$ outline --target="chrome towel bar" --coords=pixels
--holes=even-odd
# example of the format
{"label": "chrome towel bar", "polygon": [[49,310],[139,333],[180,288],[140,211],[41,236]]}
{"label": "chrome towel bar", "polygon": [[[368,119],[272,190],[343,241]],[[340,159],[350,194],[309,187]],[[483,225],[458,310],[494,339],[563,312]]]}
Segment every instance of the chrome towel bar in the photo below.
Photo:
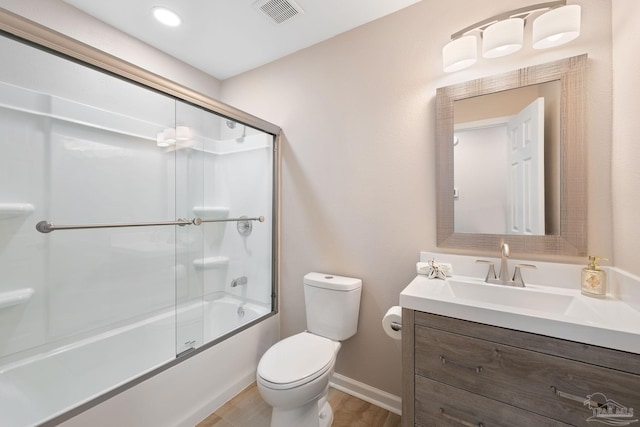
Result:
{"label": "chrome towel bar", "polygon": [[221,219],[204,219],[196,217],[192,219],[184,219],[180,218],[174,221],[149,222],[131,223],[107,224],[95,224],[73,225],[56,225],[53,223],[45,220],[41,221],[36,224],[36,230],[42,233],[49,233],[53,231],[60,230],[88,229],[111,228],[132,227],[155,226],[176,225],[180,226],[193,225],[201,225],[202,223],[221,222],[254,221],[264,222],[264,216],[250,218],[246,217]]}

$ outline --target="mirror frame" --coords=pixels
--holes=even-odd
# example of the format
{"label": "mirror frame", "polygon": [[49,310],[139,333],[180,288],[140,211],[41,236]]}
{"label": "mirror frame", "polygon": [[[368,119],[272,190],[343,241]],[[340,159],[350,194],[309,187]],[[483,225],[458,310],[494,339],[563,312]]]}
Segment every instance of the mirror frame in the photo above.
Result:
{"label": "mirror frame", "polygon": [[[585,111],[587,54],[573,57],[436,89],[436,172],[437,222],[437,246],[469,250],[498,251],[502,242],[507,243],[513,252],[536,254],[585,256],[587,252],[587,168],[585,142]],[[555,80],[559,80],[561,89],[560,115],[560,155],[561,159],[560,188],[560,233],[556,235],[519,235],[495,234],[456,233],[454,229],[454,172],[453,167],[454,101]]]}

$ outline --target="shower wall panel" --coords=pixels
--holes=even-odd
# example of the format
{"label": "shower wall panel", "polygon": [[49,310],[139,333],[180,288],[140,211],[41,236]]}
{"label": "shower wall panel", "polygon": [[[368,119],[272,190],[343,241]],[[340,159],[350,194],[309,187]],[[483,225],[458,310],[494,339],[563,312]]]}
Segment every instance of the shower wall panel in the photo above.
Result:
{"label": "shower wall panel", "polygon": [[[174,298],[175,227],[133,228],[59,231],[46,236],[49,303],[49,336],[54,339],[109,326],[148,313],[173,307]],[[172,163],[174,153],[166,153],[147,140],[84,126],[61,122],[51,127],[48,191],[48,219],[63,224],[130,223],[157,221],[170,221],[175,218],[174,207],[175,180]]]}
{"label": "shower wall panel", "polygon": [[23,290],[31,290],[36,297],[30,298],[29,304],[6,305],[0,309],[0,358],[37,346],[45,342],[47,329],[45,314],[47,307],[46,299],[37,297],[44,294],[45,268],[44,262],[45,250],[39,237],[33,233],[33,223],[29,218],[44,213],[42,205],[36,202],[44,199],[45,193],[44,186],[46,170],[44,166],[48,139],[48,119],[0,107],[0,283],[0,295]]}
{"label": "shower wall panel", "polygon": [[[241,151],[231,151],[231,147],[237,150],[238,142],[233,139],[221,144],[223,148],[215,158],[218,178],[205,181],[219,184],[226,189],[228,206],[233,207],[229,214],[231,217],[261,215],[271,219],[272,187],[271,183],[273,174],[272,164],[269,160],[273,154],[273,146],[265,134],[256,134],[244,138]],[[270,244],[272,239],[271,228],[254,222],[250,236],[240,236],[235,223],[229,223],[224,226],[220,248],[230,259],[224,284],[224,290],[236,296],[269,305],[271,296],[267,291],[271,278],[271,270],[272,248]],[[246,276],[248,281],[247,286],[230,287],[233,278]],[[214,186],[205,195],[214,198],[217,193],[226,193],[222,188],[218,190]]]}

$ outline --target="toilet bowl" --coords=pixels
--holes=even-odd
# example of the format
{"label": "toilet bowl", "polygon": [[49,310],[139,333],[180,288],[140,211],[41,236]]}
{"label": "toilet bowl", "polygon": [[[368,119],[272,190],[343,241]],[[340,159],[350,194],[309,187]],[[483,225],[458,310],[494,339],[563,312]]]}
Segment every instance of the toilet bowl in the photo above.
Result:
{"label": "toilet bowl", "polygon": [[326,400],[330,378],[333,373],[337,354],[342,344],[338,342],[306,332],[303,332],[280,341],[269,349],[261,359],[258,367],[257,380],[258,389],[263,398],[273,409],[271,427],[291,426],[322,427],[331,425],[333,414]]}
{"label": "toilet bowl", "polygon": [[258,389],[262,397],[272,408],[271,427],[329,427],[333,419],[333,412],[327,400],[329,382],[334,370],[336,358],[342,341],[356,334],[362,281],[358,279],[309,272],[304,279],[305,306],[308,330],[284,339],[272,346],[262,357],[259,363],[256,374]]}

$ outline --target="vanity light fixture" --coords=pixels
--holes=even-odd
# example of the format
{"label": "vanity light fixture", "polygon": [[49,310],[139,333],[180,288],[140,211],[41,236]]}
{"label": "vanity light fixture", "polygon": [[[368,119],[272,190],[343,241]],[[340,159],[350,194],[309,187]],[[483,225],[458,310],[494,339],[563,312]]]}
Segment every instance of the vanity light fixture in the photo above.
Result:
{"label": "vanity light fixture", "polygon": [[483,57],[488,58],[494,58],[508,55],[521,49],[523,44],[524,32],[524,18],[510,18],[495,23],[486,28],[482,34],[483,39],[482,44]]}
{"label": "vanity light fixture", "polygon": [[153,16],[161,23],[168,26],[175,27],[179,26],[182,21],[179,15],[171,10],[164,7],[157,6],[152,9]]}
{"label": "vanity light fixture", "polygon": [[526,21],[531,15],[543,12],[537,16],[533,22],[532,39],[534,49],[541,49],[553,47],[569,42],[580,35],[580,5],[567,5],[565,0],[537,4],[497,15],[474,24],[456,33],[452,34],[451,41],[442,48],[443,64],[444,72],[455,72],[473,65],[477,60],[477,37],[481,36],[482,46],[482,56],[486,58],[496,58],[516,52],[522,48]]}
{"label": "vanity light fixture", "polygon": [[467,35],[453,40],[443,47],[443,66],[445,72],[454,72],[468,67],[474,64],[477,60],[477,38],[473,35]]}
{"label": "vanity light fixture", "polygon": [[547,11],[533,22],[532,37],[533,48],[538,49],[543,49],[558,46],[571,41],[578,37],[580,33],[581,19],[581,9],[579,5],[568,5]]}

